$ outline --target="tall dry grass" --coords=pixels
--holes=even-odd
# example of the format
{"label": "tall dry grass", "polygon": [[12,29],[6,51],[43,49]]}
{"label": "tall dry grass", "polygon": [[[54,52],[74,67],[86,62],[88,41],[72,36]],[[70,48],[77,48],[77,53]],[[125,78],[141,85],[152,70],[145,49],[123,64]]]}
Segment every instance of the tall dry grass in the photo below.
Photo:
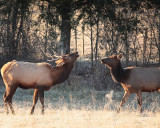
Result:
{"label": "tall dry grass", "polygon": [[[55,110],[47,108],[44,116],[38,113],[40,112],[40,108],[39,107],[34,116],[29,116],[27,112],[29,108],[24,106],[24,108],[18,108],[17,110],[17,114],[13,116],[14,115],[7,115],[7,116],[3,113],[0,114],[0,127],[5,128],[45,128],[96,128],[129,128],[127,127],[134,128],[159,128],[160,126],[160,115],[157,111],[157,113],[149,112],[145,111],[145,113],[141,115],[137,112],[122,111],[118,116],[115,111],[101,110],[90,110],[88,111],[84,109],[80,109],[78,110],[74,109],[70,110],[66,108],[58,109]],[[0,108],[1,112],[3,108]]]}

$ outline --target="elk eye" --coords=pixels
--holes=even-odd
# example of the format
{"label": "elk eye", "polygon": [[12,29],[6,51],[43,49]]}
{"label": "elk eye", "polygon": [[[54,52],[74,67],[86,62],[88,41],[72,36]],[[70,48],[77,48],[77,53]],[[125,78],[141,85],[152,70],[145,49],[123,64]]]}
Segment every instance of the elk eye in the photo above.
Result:
{"label": "elk eye", "polygon": [[69,56],[65,56],[62,58],[66,59],[70,59],[71,57]]}
{"label": "elk eye", "polygon": [[71,57],[69,55],[67,59],[71,59]]}

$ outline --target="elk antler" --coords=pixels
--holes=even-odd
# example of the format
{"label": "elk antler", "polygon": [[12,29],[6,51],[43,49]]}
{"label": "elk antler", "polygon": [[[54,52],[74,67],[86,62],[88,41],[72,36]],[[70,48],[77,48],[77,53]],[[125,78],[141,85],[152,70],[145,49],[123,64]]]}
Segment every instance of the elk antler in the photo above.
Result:
{"label": "elk antler", "polygon": [[52,61],[61,59],[62,57],[57,55],[53,50],[54,55],[53,56],[49,53],[45,53],[41,48],[42,53],[48,58],[52,58],[51,59],[47,59],[47,61]]}

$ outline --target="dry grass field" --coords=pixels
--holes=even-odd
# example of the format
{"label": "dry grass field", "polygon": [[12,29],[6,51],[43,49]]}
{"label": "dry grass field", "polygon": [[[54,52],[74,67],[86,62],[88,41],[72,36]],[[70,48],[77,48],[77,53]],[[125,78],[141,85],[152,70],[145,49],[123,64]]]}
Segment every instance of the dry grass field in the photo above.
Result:
{"label": "dry grass field", "polygon": [[39,108],[35,115],[31,116],[28,113],[28,107],[20,108],[19,109],[17,105],[17,114],[13,116],[14,115],[6,115],[2,112],[2,108],[0,109],[2,113],[0,115],[0,127],[5,128],[57,128],[113,128],[129,128],[127,127],[136,128],[159,128],[160,126],[160,115],[159,113],[145,112],[145,114],[140,115],[140,114],[136,112],[122,111],[122,113],[118,115],[117,115],[115,111],[101,110],[88,110],[82,109],[76,110],[74,109],[70,110],[66,108],[58,109],[55,110],[47,108],[45,115],[43,115],[39,114],[40,110]]}
{"label": "dry grass field", "polygon": [[137,109],[137,100],[135,95],[132,95],[123,107],[121,113],[119,114],[116,113],[116,109],[118,108],[120,101],[123,95],[123,92],[119,91],[116,92],[111,90],[102,91],[98,91],[93,89],[69,87],[63,84],[51,88],[52,89],[45,93],[45,114],[41,116],[41,106],[40,102],[37,103],[35,111],[35,114],[31,116],[29,115],[32,103],[33,90],[29,90],[17,89],[17,90],[13,98],[13,102],[14,108],[16,112],[16,115],[11,115],[13,114],[6,115],[3,105],[3,101],[2,97],[5,89],[3,84],[0,88],[0,128],[130,128],[160,128],[160,95],[158,92],[150,93],[143,93],[143,107],[144,111],[141,115]]}

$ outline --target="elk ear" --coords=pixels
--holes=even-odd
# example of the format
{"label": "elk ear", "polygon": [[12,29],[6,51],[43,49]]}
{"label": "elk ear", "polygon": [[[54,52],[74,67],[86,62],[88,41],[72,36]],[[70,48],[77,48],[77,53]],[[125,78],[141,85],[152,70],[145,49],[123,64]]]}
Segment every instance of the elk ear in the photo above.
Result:
{"label": "elk ear", "polygon": [[122,58],[122,54],[120,53],[121,54],[117,55],[117,58],[120,60]]}

